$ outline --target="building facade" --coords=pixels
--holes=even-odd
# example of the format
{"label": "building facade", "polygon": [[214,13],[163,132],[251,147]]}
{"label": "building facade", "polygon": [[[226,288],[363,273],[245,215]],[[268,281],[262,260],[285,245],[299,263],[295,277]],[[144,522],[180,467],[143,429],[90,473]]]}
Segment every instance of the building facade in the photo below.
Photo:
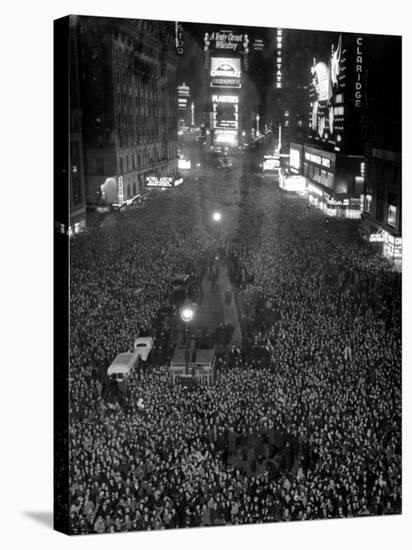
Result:
{"label": "building facade", "polygon": [[365,114],[366,139],[365,160],[365,184],[362,199],[362,215],[360,230],[362,237],[375,247],[397,267],[401,267],[402,257],[402,100],[402,46],[401,37],[387,36],[383,37],[373,37],[374,42],[373,55],[368,61],[368,79],[372,84],[368,93]]}
{"label": "building facade", "polygon": [[311,80],[309,88],[309,111],[308,138],[305,142],[303,157],[303,174],[307,179],[307,191],[309,201],[329,215],[350,218],[361,218],[361,196],[363,191],[365,167],[364,156],[364,144],[362,132],[363,114],[362,108],[366,91],[366,83],[365,50],[367,46],[367,35],[343,34],[325,34],[313,44],[314,55],[311,66]]}
{"label": "building facade", "polygon": [[362,219],[360,228],[361,234],[365,240],[374,244],[382,254],[397,265],[401,265],[402,255],[402,197],[401,174],[401,156],[399,152],[368,146],[366,150],[365,161],[366,168],[365,181],[365,193],[362,198]]}
{"label": "building facade", "polygon": [[121,205],[136,198],[145,190],[148,179],[166,177],[173,181],[177,176],[177,56],[175,48],[174,24],[168,22],[90,17],[77,17],[80,42],[79,62],[81,106],[83,111],[83,132],[87,202],[93,204],[102,200],[107,203]]}
{"label": "building facade", "polygon": [[[277,28],[272,31],[271,46],[273,81],[271,99],[271,103],[269,107],[270,115],[266,118],[270,118],[277,137],[277,141],[281,143],[282,152],[289,153],[290,142],[302,142],[306,136],[306,108],[308,97],[308,84],[304,77],[308,69],[308,49],[307,45],[310,35],[304,31],[298,32],[281,28]],[[298,56],[294,55],[297,49],[302,53]]]}

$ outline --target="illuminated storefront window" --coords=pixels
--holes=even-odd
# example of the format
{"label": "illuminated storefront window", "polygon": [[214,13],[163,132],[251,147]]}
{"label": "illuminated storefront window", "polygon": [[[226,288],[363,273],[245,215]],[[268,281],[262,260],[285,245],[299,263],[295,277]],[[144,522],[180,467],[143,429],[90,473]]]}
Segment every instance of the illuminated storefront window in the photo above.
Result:
{"label": "illuminated storefront window", "polygon": [[364,204],[365,212],[367,213],[371,213],[372,199],[371,195],[367,194],[366,196],[365,194],[365,200]]}
{"label": "illuminated storefront window", "polygon": [[397,210],[396,206],[392,205],[389,205],[388,212],[388,216],[387,223],[392,226],[395,227],[396,225],[396,216]]}

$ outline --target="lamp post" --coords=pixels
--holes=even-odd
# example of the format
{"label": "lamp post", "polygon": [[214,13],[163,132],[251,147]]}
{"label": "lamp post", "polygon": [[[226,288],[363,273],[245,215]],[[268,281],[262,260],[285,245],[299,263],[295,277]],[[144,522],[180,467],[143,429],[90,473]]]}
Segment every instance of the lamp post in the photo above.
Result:
{"label": "lamp post", "polygon": [[181,318],[185,325],[185,343],[186,347],[185,360],[185,374],[188,374],[189,358],[189,325],[193,318],[194,312],[192,307],[190,304],[186,304],[182,307],[181,314]]}

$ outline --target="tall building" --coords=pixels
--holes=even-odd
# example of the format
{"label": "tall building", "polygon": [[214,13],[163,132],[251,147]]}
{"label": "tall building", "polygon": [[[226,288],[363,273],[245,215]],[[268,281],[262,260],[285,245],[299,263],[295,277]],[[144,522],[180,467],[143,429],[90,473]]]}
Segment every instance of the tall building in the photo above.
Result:
{"label": "tall building", "polygon": [[364,193],[362,197],[362,215],[360,231],[364,239],[379,249],[382,255],[393,261],[396,266],[400,266],[402,261],[402,168],[401,164],[402,134],[401,92],[402,88],[401,37],[374,37],[373,55],[368,60],[368,79],[372,83],[365,102],[365,135],[366,139],[365,160],[365,176]]}
{"label": "tall building", "polygon": [[79,53],[80,97],[83,114],[83,141],[85,157],[85,172],[88,203],[95,203],[100,199],[112,204],[122,204],[139,196],[147,186],[163,178],[172,184],[177,175],[177,56],[175,48],[174,23],[158,21],[121,19],[81,16],[76,19],[79,31]]}
{"label": "tall building", "polygon": [[364,141],[362,137],[363,115],[363,106],[366,89],[366,75],[365,49],[369,47],[368,36],[343,33],[320,33],[314,40],[312,48],[312,60],[310,68],[311,81],[309,88],[309,112],[308,135],[304,145],[302,164],[303,175],[307,178],[307,189],[309,201],[329,215],[350,218],[360,218],[360,203],[363,190],[365,164],[364,159]]}

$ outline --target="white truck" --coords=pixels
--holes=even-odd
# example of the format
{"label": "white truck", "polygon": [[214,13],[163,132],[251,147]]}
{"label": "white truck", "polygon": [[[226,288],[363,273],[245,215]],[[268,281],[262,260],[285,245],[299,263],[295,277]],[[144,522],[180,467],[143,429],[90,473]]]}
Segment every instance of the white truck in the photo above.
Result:
{"label": "white truck", "polygon": [[126,379],[130,374],[137,364],[138,360],[138,353],[131,353],[125,352],[117,355],[109,367],[107,371],[108,376],[113,378],[117,381],[120,382]]}

